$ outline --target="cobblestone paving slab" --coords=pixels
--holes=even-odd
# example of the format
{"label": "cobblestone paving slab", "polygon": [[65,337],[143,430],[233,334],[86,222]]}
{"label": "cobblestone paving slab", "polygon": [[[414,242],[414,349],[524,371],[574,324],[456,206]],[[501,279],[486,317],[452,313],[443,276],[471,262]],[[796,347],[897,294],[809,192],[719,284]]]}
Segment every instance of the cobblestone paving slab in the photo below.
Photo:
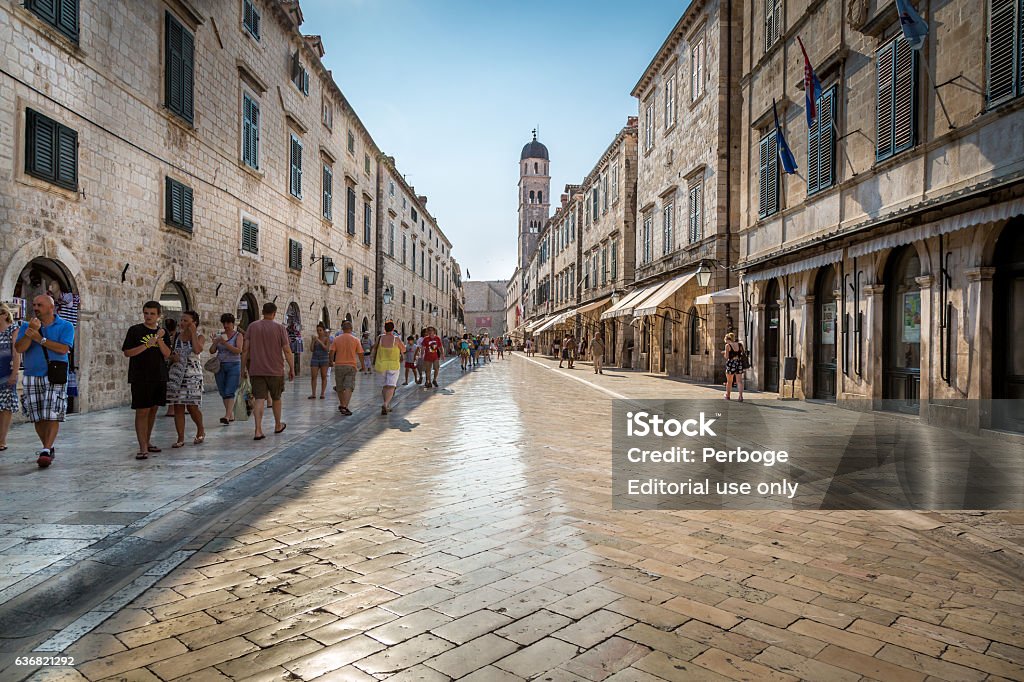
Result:
{"label": "cobblestone paving slab", "polygon": [[[987,559],[979,544],[952,545],[941,529],[956,528],[965,519],[907,512],[623,512],[610,509],[610,396],[571,379],[544,360],[533,362],[517,356],[463,376],[425,402],[403,406],[323,458],[217,535],[159,583],[74,645],[77,667],[63,678],[45,669],[35,679],[497,680],[605,680],[636,682],[664,680],[1024,680],[1024,590],[1020,576]],[[664,396],[666,391],[706,396],[710,389],[613,371],[598,378],[583,367],[574,376],[631,397]],[[991,526],[978,535],[999,552],[1019,539],[1020,514],[993,512]]]}

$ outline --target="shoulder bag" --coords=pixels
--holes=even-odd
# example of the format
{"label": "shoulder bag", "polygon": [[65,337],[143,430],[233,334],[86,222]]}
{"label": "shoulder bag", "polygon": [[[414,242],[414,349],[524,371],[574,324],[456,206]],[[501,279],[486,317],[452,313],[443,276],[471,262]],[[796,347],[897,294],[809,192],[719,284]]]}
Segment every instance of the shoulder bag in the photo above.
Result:
{"label": "shoulder bag", "polygon": [[46,348],[41,345],[42,350],[47,363],[47,379],[50,384],[57,385],[65,385],[68,381],[68,363],[59,361],[51,361]]}

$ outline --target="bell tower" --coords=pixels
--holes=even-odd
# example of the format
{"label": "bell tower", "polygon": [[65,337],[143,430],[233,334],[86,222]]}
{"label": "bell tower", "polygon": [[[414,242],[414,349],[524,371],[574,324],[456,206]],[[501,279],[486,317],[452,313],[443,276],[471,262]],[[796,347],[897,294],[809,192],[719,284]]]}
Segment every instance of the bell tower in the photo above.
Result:
{"label": "bell tower", "polygon": [[549,156],[547,148],[537,140],[537,132],[535,128],[532,140],[523,147],[520,162],[519,199],[519,266],[522,271],[526,269],[537,245],[540,232],[549,216],[550,198],[550,189]]}

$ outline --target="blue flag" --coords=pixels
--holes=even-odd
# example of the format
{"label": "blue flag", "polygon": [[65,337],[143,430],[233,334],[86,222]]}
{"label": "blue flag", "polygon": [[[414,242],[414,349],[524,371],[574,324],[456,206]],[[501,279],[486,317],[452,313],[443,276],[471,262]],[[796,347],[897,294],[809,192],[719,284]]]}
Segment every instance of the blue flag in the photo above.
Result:
{"label": "blue flag", "polygon": [[795,174],[798,168],[794,157],[786,141],[780,125],[774,98],[773,99],[773,111],[775,124],[778,155],[784,171],[788,174]]}
{"label": "blue flag", "polygon": [[896,5],[901,27],[905,38],[912,50],[920,50],[929,31],[928,25],[917,12],[909,0],[896,0]]}

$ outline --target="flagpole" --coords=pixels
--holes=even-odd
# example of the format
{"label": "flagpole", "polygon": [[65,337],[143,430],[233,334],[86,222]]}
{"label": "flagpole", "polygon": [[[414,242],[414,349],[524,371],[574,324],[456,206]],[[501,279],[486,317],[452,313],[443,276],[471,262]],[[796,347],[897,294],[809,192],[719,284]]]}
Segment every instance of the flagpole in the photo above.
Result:
{"label": "flagpole", "polygon": [[929,79],[932,84],[933,90],[939,103],[950,130],[957,128],[952,122],[945,105],[940,91],[937,85],[935,76],[929,63],[924,50],[920,50],[921,61],[924,65],[924,69]]}

